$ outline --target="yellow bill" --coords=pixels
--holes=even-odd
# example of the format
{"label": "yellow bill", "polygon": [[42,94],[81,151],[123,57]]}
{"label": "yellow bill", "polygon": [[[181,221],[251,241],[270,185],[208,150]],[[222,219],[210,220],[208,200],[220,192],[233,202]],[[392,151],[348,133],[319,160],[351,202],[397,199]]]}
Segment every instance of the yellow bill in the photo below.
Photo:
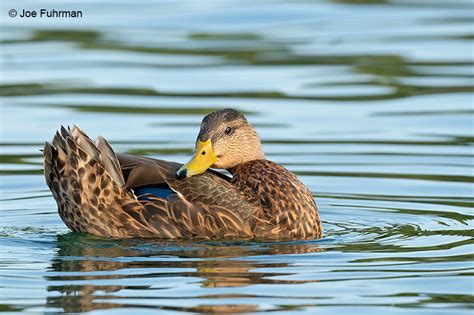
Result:
{"label": "yellow bill", "polygon": [[202,141],[198,141],[196,147],[196,151],[194,155],[191,160],[180,168],[177,172],[178,177],[189,177],[200,174],[204,172],[218,160],[212,148],[212,144],[210,139],[204,142]]}

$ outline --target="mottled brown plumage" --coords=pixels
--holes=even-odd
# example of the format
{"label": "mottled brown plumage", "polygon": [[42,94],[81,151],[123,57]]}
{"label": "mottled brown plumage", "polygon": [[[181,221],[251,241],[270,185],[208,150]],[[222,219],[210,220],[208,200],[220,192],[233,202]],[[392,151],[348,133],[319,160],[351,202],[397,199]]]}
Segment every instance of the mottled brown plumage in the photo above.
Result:
{"label": "mottled brown plumage", "polygon": [[254,216],[257,223],[254,231],[255,235],[265,238],[272,238],[276,237],[289,239],[321,238],[322,232],[317,206],[311,193],[299,180],[295,175],[276,163],[268,160],[254,160],[236,166],[229,171],[234,175],[230,182],[245,195],[247,200],[257,204],[257,211]]}
{"label": "mottled brown plumage", "polygon": [[[44,149],[44,168],[46,181],[57,203],[60,217],[72,231],[86,232],[101,236],[118,238],[139,237],[149,237],[173,239],[261,238],[270,239],[304,239],[321,237],[322,231],[316,204],[309,190],[289,171],[273,162],[264,159],[257,134],[242,115],[234,110],[227,109],[215,112],[205,118],[198,138],[206,137],[214,141],[212,148],[217,154],[219,161],[212,166],[217,167],[222,162],[234,176],[230,178],[212,170],[191,177],[179,178],[176,174],[182,164],[149,158],[115,153],[105,139],[100,137],[94,142],[76,126],[69,129],[62,128],[56,134],[51,144],[46,142]],[[158,188],[168,193],[163,196],[139,193],[143,187]],[[249,150],[258,143],[253,152],[243,152],[233,160],[232,155],[242,149]]]}

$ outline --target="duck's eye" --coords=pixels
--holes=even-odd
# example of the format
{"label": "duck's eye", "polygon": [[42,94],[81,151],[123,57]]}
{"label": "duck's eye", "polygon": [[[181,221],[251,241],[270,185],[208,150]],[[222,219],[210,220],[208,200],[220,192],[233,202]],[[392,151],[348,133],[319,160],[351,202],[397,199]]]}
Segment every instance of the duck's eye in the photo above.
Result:
{"label": "duck's eye", "polygon": [[227,127],[225,130],[225,132],[227,135],[231,134],[232,130],[232,128],[231,127]]}

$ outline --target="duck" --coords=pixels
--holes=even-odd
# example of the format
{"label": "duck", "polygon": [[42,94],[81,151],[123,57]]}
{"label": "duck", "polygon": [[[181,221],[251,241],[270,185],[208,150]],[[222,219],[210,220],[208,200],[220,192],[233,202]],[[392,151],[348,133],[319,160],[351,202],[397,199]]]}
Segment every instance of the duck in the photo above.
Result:
{"label": "duck", "polygon": [[291,172],[279,164],[266,159],[261,141],[256,130],[242,113],[232,108],[216,110],[205,116],[201,123],[192,158],[185,164],[142,156],[116,153],[106,139],[100,136],[94,141],[77,126],[61,127],[50,142],[46,142],[43,149],[45,180],[57,204],[60,218],[71,231],[89,233],[100,237],[117,238],[152,238],[172,240],[201,239],[259,239],[280,240],[317,239],[322,237],[322,228],[316,202],[310,190]]}

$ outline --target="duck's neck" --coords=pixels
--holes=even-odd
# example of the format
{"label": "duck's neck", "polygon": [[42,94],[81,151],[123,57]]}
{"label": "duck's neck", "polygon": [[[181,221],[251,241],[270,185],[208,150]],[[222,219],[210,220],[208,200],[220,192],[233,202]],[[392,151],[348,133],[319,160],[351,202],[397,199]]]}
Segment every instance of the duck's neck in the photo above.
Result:
{"label": "duck's neck", "polygon": [[251,170],[252,170],[254,166],[259,164],[262,161],[266,161],[265,156],[262,156],[262,157],[246,161],[246,162],[236,165],[228,169],[227,169],[234,177],[238,176],[242,173],[246,173],[248,176],[249,170]]}
{"label": "duck's neck", "polygon": [[265,159],[265,155],[263,149],[261,141],[256,131],[253,128],[250,133],[250,136],[246,136],[245,140],[239,150],[238,164],[244,164],[256,160],[261,160]]}

